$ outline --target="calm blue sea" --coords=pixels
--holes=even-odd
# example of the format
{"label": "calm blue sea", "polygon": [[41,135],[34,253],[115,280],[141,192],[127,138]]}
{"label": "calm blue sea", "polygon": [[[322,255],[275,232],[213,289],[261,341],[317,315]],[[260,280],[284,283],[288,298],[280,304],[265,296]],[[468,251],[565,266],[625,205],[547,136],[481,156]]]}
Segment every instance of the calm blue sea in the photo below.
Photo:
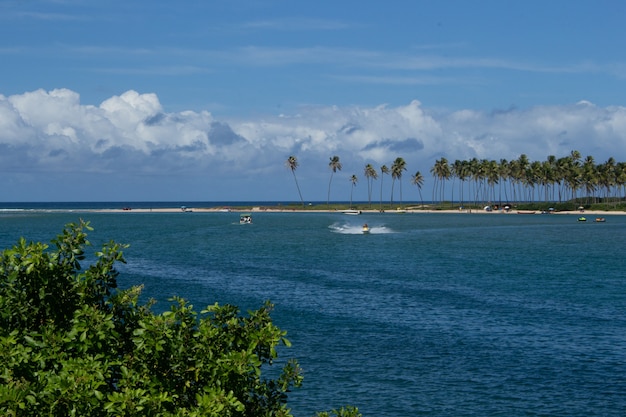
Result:
{"label": "calm blue sea", "polygon": [[[625,416],[626,401],[626,216],[607,216],[607,223],[577,222],[577,215],[449,214],[410,214],[382,213],[349,216],[336,213],[255,213],[252,225],[238,225],[238,213],[136,213],[51,212],[42,209],[0,211],[0,248],[7,248],[22,235],[29,240],[50,241],[65,224],[83,217],[95,227],[89,238],[96,246],[111,239],[132,245],[125,252],[128,263],[120,266],[120,287],[145,283],[145,295],[158,300],[157,308],[167,309],[170,295],[184,296],[199,310],[216,301],[239,305],[244,311],[257,308],[268,299],[276,304],[275,322],[288,332],[293,348],[280,350],[281,357],[297,357],[306,374],[303,387],[291,393],[289,402],[296,417],[310,417],[317,411],[353,404],[366,416],[387,417],[395,416]],[[373,230],[368,236],[359,232],[366,221]]]}

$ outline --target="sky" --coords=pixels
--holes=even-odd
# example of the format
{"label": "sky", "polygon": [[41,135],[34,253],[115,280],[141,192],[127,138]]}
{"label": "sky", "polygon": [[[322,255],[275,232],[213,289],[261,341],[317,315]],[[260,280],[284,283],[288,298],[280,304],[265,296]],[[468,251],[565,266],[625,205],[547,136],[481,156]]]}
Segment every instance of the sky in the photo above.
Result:
{"label": "sky", "polygon": [[[574,149],[600,163],[610,158],[626,162],[626,2],[620,0],[524,1],[320,0],[313,2],[287,0],[175,1],[0,0],[0,201],[300,201],[294,178],[284,163],[291,154],[297,158],[296,178],[305,201],[326,201],[330,184],[332,201],[368,200],[364,166],[389,166],[397,156],[405,159],[407,171],[400,180],[404,200],[419,201],[418,189],[409,182],[418,170],[425,178],[422,194],[428,200],[435,182],[430,171],[437,159],[515,159],[525,153],[531,161],[566,156]],[[328,163],[333,155],[339,156],[343,168],[332,175]],[[390,178],[383,178],[383,199],[390,199]],[[380,178],[375,182],[373,200],[380,199]],[[355,188],[349,178],[354,174],[358,180]]]}

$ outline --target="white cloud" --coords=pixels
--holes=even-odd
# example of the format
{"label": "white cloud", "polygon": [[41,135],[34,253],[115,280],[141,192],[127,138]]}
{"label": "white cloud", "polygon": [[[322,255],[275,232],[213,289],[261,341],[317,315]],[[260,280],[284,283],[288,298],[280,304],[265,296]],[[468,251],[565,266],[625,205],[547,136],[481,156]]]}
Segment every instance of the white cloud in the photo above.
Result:
{"label": "white cloud", "polygon": [[[532,160],[544,160],[548,155],[565,156],[573,149],[600,162],[612,156],[618,161],[626,161],[626,107],[599,107],[585,101],[565,106],[547,106],[489,112],[466,110],[442,113],[425,108],[418,100],[396,108],[383,105],[376,107],[308,107],[298,109],[298,113],[237,120],[217,120],[208,112],[165,112],[157,96],[130,91],[107,99],[98,106],[81,104],[78,93],[65,89],[49,91],[38,90],[8,97],[0,95],[0,170],[15,183],[17,173],[43,173],[42,182],[67,171],[92,180],[94,175],[142,176],[146,178],[170,175],[205,178],[213,183],[237,181],[259,190],[290,180],[283,163],[288,155],[296,155],[301,163],[297,172],[309,194],[307,198],[324,199],[327,181],[329,156],[339,155],[343,164],[342,174],[361,176],[366,163],[389,165],[399,155],[406,160],[409,175],[419,170],[427,177],[435,160],[443,156],[452,162],[456,159],[513,159],[524,153]],[[232,199],[234,194],[247,192],[231,188],[215,199]],[[291,198],[290,190],[280,190],[286,199]]]}

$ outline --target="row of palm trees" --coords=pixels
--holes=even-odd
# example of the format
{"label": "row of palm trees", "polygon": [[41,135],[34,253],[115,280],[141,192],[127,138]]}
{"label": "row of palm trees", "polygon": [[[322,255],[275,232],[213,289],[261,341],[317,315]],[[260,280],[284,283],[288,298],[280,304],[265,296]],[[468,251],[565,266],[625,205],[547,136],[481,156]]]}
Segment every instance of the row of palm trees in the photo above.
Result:
{"label": "row of palm trees", "polygon": [[[403,172],[406,171],[406,163],[403,158],[399,157],[395,159],[390,168],[385,165],[380,166],[381,178],[380,205],[382,206],[383,176],[386,174],[391,175],[392,181],[390,205],[393,206],[394,190],[394,186],[397,179],[399,186],[400,203],[402,201],[402,185],[401,180]],[[378,171],[369,163],[365,166],[364,175],[367,179],[368,189],[368,202],[371,207],[372,201],[373,180],[378,179]],[[330,157],[329,167],[331,171],[328,187],[327,205],[330,205],[330,195],[333,176],[337,171],[341,171],[342,167],[339,156],[334,156]],[[299,165],[297,158],[293,155],[288,157],[285,164],[291,171],[303,206],[304,202],[295,172]],[[412,177],[412,183],[418,187],[421,196],[421,188],[424,183],[424,178],[418,170]],[[349,179],[351,183],[350,206],[352,206],[352,202],[353,190],[358,181],[358,177],[354,173]]]}
{"label": "row of palm trees", "polygon": [[452,201],[454,201],[454,182],[458,179],[459,202],[464,203],[466,186],[475,204],[493,202],[534,202],[539,201],[559,203],[566,201],[581,201],[589,204],[596,202],[600,199],[617,201],[622,198],[626,189],[626,162],[616,162],[614,158],[609,158],[606,162],[597,164],[591,155],[582,160],[580,152],[574,150],[568,155],[560,158],[550,155],[543,161],[530,161],[524,153],[517,159],[509,161],[502,159],[498,161],[482,159],[457,160],[450,164],[445,158],[437,160],[431,170],[435,183],[433,190],[433,201],[437,201],[435,194],[439,192],[439,202],[443,201],[444,190],[447,182],[452,181]]}
{"label": "row of palm trees", "polygon": [[[616,162],[613,157],[600,164],[596,164],[593,156],[588,156],[583,160],[580,153],[574,150],[568,155],[560,158],[550,155],[543,161],[530,161],[524,153],[517,159],[509,161],[502,159],[498,161],[485,159],[455,160],[452,164],[445,158],[437,159],[430,171],[434,179],[432,201],[442,204],[445,199],[446,185],[451,181],[451,203],[455,202],[455,183],[458,179],[458,200],[462,206],[467,201],[478,205],[492,203],[516,203],[542,201],[560,203],[567,200],[582,201],[589,203],[597,202],[599,198],[617,200],[622,199],[626,190],[626,162]],[[398,156],[389,167],[383,164],[380,168],[380,206],[383,206],[382,198],[384,174],[392,177],[390,208],[394,202],[394,187],[397,180],[399,187],[400,205],[402,201],[402,174],[407,170],[405,160]],[[374,181],[379,178],[378,170],[369,163],[365,165],[364,173],[368,187],[368,201],[371,207]],[[342,169],[340,158],[336,155],[330,158],[329,166],[331,173],[328,188],[327,204],[330,204],[330,194],[333,175]],[[303,206],[304,202],[295,174],[298,164],[296,156],[289,156],[286,162],[287,167],[291,169]],[[421,190],[424,184],[424,178],[419,170],[411,178],[411,184],[417,186],[422,204],[423,200]],[[352,186],[350,197],[350,205],[352,205],[352,191],[359,179],[353,174],[350,178]]]}

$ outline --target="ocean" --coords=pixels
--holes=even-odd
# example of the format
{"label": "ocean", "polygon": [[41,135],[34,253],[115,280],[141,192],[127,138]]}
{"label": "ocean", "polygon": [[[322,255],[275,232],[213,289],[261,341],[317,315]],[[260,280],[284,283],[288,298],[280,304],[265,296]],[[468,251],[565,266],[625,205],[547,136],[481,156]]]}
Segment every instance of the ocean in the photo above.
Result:
{"label": "ocean", "polygon": [[[312,417],[316,412],[353,404],[366,416],[387,417],[442,416],[625,416],[626,399],[626,216],[606,216],[606,223],[578,222],[576,215],[368,213],[353,217],[338,213],[254,212],[252,225],[239,225],[238,211],[182,213],[134,212],[103,213],[86,211],[71,205],[57,212],[49,206],[0,211],[0,248],[8,248],[22,236],[28,240],[49,242],[68,223],[83,217],[96,229],[88,235],[96,250],[102,242],[111,240],[132,245],[124,252],[128,263],[120,266],[119,287],[145,284],[144,297],[158,300],[155,309],[168,310],[171,295],[186,297],[198,311],[215,302],[235,304],[245,312],[271,300],[276,306],[273,316],[276,324],[287,332],[293,347],[278,350],[281,358],[298,358],[304,371],[304,385],[290,394],[288,403],[295,417]],[[361,224],[369,223],[371,234],[361,234]]]}

